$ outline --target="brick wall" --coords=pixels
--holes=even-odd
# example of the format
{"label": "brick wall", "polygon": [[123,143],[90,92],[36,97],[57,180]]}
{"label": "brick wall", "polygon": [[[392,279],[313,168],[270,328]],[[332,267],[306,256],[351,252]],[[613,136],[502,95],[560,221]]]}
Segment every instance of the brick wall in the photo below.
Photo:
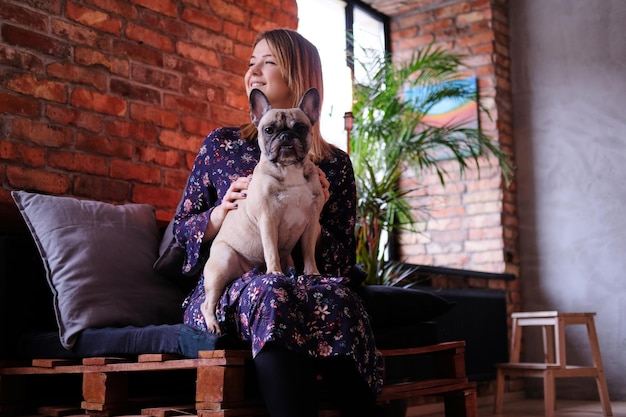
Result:
{"label": "brick wall", "polygon": [[[517,236],[518,230],[515,195],[515,181],[508,188],[501,182],[501,173],[496,161],[480,160],[480,170],[470,168],[461,179],[455,162],[446,162],[444,166],[451,175],[446,180],[446,186],[442,187],[435,173],[422,173],[417,177],[405,178],[406,183],[417,184],[421,187],[416,204],[428,210],[427,221],[422,224],[423,233],[401,235],[400,255],[406,262],[489,272],[518,274],[519,265]],[[508,0],[460,0],[449,2],[423,1],[407,4],[392,17],[391,30],[392,46],[395,59],[403,59],[415,49],[431,43],[466,55],[466,76],[477,78],[482,104],[486,106],[492,118],[482,112],[479,117],[481,128],[513,156],[508,18]],[[509,312],[519,308],[519,285],[517,280],[505,281],[470,278],[462,283],[443,280],[435,285],[445,287],[462,285],[472,287],[502,289],[507,291]]]}
{"label": "brick wall", "polygon": [[[427,221],[421,225],[423,233],[417,234],[405,234],[400,237],[400,256],[410,263],[439,266],[486,272],[503,273],[519,276],[518,235],[518,224],[516,208],[515,177],[508,188],[501,180],[501,172],[495,161],[480,160],[480,170],[470,168],[461,179],[456,163],[447,161],[444,167],[450,174],[444,188],[435,174],[426,172],[403,179],[408,183],[421,186],[417,196],[416,205],[427,209]],[[479,94],[490,115],[483,113],[479,115],[480,127],[510,155],[514,155],[513,148],[508,17],[508,0],[464,0],[441,2],[434,0],[420,0],[403,5],[392,18],[391,36],[394,59],[403,59],[415,49],[432,43],[466,55],[466,76],[477,78]],[[501,280],[468,275],[461,278],[442,275],[433,277],[433,286],[440,288],[474,288],[500,290],[505,292],[508,317],[510,313],[521,309],[520,287],[519,279]],[[489,383],[479,385],[480,395],[493,394],[494,385]],[[522,386],[519,381],[509,386],[509,390],[520,390]]]}
{"label": "brick wall", "polygon": [[297,27],[296,0],[210,0],[158,0],[0,0],[0,213],[5,219],[14,218],[10,189],[24,189],[59,195],[68,195],[117,203],[132,202],[154,204],[159,218],[165,220],[171,218],[202,138],[216,126],[239,124],[249,119],[243,80],[252,44],[258,32],[271,27]]}

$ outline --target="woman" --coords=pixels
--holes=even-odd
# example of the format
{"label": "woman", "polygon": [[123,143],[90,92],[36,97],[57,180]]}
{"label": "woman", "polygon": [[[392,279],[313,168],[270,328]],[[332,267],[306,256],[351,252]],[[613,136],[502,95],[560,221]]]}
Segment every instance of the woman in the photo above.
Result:
{"label": "woman", "polygon": [[[319,168],[326,201],[321,217],[322,232],[318,242],[317,264],[323,276],[302,276],[297,273],[301,261],[295,249],[293,255],[296,268],[289,276],[265,274],[255,268],[226,287],[215,311],[222,330],[250,344],[264,400],[271,417],[304,417],[317,415],[317,375],[321,375],[326,387],[336,395],[346,416],[376,416],[375,398],[382,385],[380,354],[376,350],[369,320],[360,299],[349,287],[361,284],[348,279],[355,262],[354,228],[356,207],[356,193],[352,167],[347,154],[323,140],[318,123],[313,126],[313,140],[310,155]],[[229,210],[236,210],[238,200],[245,198],[252,171],[260,156],[254,124],[216,129],[207,136],[196,158],[176,219],[175,234],[178,241],[186,250],[185,271],[201,270],[205,254]],[[257,39],[244,80],[248,96],[253,88],[260,89],[268,98],[273,108],[295,108],[306,90],[315,86],[323,99],[322,71],[318,51],[312,44],[295,31],[280,29],[263,32]],[[199,282],[185,302],[185,323],[195,328],[208,331],[200,308],[205,299],[203,278],[200,274]]]}

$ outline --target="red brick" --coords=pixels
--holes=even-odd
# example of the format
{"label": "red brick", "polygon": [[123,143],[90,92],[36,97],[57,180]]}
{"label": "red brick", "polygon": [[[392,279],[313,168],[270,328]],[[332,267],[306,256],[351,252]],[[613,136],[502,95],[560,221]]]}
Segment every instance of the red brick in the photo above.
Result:
{"label": "red brick", "polygon": [[177,38],[182,38],[186,37],[188,26],[182,21],[173,19],[160,15],[154,13],[147,10],[142,10],[138,17],[137,23],[171,35]]}
{"label": "red brick", "polygon": [[67,63],[54,62],[46,67],[47,73],[52,76],[73,83],[77,83],[93,87],[101,91],[105,91],[108,86],[108,78],[104,73],[90,69],[81,67]]}
{"label": "red brick", "polygon": [[33,8],[39,10],[45,11],[58,16],[61,12],[61,0],[21,0],[21,4],[22,3],[29,5]]}
{"label": "red brick", "polygon": [[206,101],[202,101],[194,100],[183,96],[179,96],[167,94],[165,94],[163,103],[165,108],[187,114],[195,114],[193,115],[208,117],[208,104]]}
{"label": "red brick", "polygon": [[58,102],[67,102],[67,84],[43,79],[38,79],[34,76],[30,74],[14,74],[11,76],[7,76],[2,84],[6,88],[23,94],[30,95],[35,97]]}
{"label": "red brick", "polygon": [[139,45],[135,42],[131,42],[119,39],[114,39],[112,43],[112,52],[119,55],[126,56],[130,59],[146,63],[159,67],[163,67],[163,52],[141,45]]}
{"label": "red brick", "polygon": [[179,123],[178,119],[178,115],[172,112],[164,110],[160,108],[137,103],[131,103],[130,110],[130,114],[131,118],[137,121],[151,123],[167,128],[173,128],[177,127]]}
{"label": "red brick", "polygon": [[122,21],[113,17],[108,14],[97,10],[79,5],[71,1],[67,1],[65,9],[68,18],[89,27],[119,36],[121,32]]}
{"label": "red brick", "polygon": [[173,17],[177,16],[177,5],[175,1],[169,0],[162,0],[158,1],[148,0],[132,0],[132,4],[133,3],[146,8],[154,11],[158,13]]}
{"label": "red brick", "polygon": [[43,74],[43,63],[40,58],[27,52],[15,49],[5,44],[0,44],[0,64],[5,64],[13,68],[17,68],[37,74]]}
{"label": "red brick", "polygon": [[177,205],[181,196],[181,191],[179,190],[167,189],[162,187],[138,184],[133,188],[132,199],[133,202],[153,205],[153,206],[173,210]]}
{"label": "red brick", "polygon": [[215,104],[224,104],[224,90],[220,87],[211,83],[207,83],[199,81],[196,78],[186,77],[182,79],[181,93],[190,97],[195,98]]}
{"label": "red brick", "polygon": [[492,17],[491,10],[489,9],[484,9],[480,11],[474,11],[458,15],[455,19],[458,26],[465,26],[473,24],[479,22],[490,21]]}
{"label": "red brick", "polygon": [[88,45],[97,49],[109,49],[109,41],[103,34],[96,31],[65,20],[57,19],[52,19],[52,31],[60,37],[68,39],[78,44]]}
{"label": "red brick", "polygon": [[38,122],[28,119],[15,119],[12,124],[11,134],[13,137],[30,140],[30,142],[52,147],[65,147],[73,144],[73,131],[65,127],[61,127]]}
{"label": "red brick", "polygon": [[7,24],[3,24],[0,32],[4,41],[9,44],[16,45],[60,58],[65,59],[69,58],[70,54],[70,47],[67,43],[51,37],[26,29]]}
{"label": "red brick", "polygon": [[174,49],[173,43],[171,39],[152,30],[129,22],[126,26],[125,33],[128,38],[145,44],[167,52],[172,52]]}
{"label": "red brick", "polygon": [[57,173],[33,169],[23,168],[9,165],[6,169],[6,174],[7,180],[10,186],[16,189],[25,189],[44,192],[54,194],[64,194],[68,192],[70,187],[70,177],[66,174]]}
{"label": "red brick", "polygon": [[119,98],[106,95],[95,92],[82,88],[76,88],[71,95],[71,104],[76,106],[93,110],[102,113],[117,116],[125,116],[127,109],[127,103],[123,100]]}
{"label": "red brick", "polygon": [[208,13],[189,7],[185,7],[181,16],[182,20],[190,23],[210,30],[218,33],[222,32],[222,20],[217,17],[212,13]]}
{"label": "red brick", "polygon": [[134,154],[135,147],[129,141],[94,135],[87,135],[83,133],[78,133],[76,140],[76,149],[90,153],[100,155],[108,155],[116,158],[131,159]]}
{"label": "red brick", "polygon": [[224,26],[223,33],[228,37],[233,40],[243,44],[249,45],[250,50],[256,38],[257,33],[251,30],[245,25],[236,24],[232,22],[225,21]]}
{"label": "red brick", "polygon": [[103,202],[126,203],[130,201],[132,184],[127,181],[116,180],[109,178],[98,177],[85,174],[86,175],[76,175],[73,184],[73,195],[80,196]]}
{"label": "red brick", "polygon": [[158,90],[124,80],[120,79],[114,79],[110,81],[110,89],[111,93],[118,95],[127,99],[141,101],[146,103],[150,103],[155,105],[159,105],[161,101],[161,94]]}
{"label": "red brick", "polygon": [[[185,132],[202,136],[206,136],[209,132],[222,125],[225,125],[219,123],[219,119],[215,117],[207,118],[203,118],[203,119],[190,116],[182,116],[182,125]],[[235,125],[243,124],[241,122]]]}
{"label": "red brick", "polygon": [[76,47],[74,54],[76,63],[91,66],[101,66],[106,69],[117,75],[128,77],[129,73],[129,64],[127,60],[118,58],[113,56],[107,55],[99,51],[82,47]]}
{"label": "red brick", "polygon": [[110,177],[126,180],[133,180],[145,183],[159,184],[161,181],[160,169],[146,165],[138,164],[133,161],[128,161],[115,159],[110,162]]}
{"label": "red brick", "polygon": [[170,72],[165,72],[154,68],[138,64],[133,66],[131,72],[131,76],[134,81],[151,86],[176,91],[180,91],[180,77]]}
{"label": "red brick", "polygon": [[[174,169],[164,169],[164,177],[163,186],[177,190],[178,190],[182,197],[182,192],[186,184],[189,174],[188,170]],[[180,166],[186,168],[184,164]]]}
{"label": "red brick", "polygon": [[106,128],[106,132],[108,136],[114,136],[122,138],[126,138],[147,143],[156,143],[158,130],[153,126],[128,121],[120,120],[115,120],[107,123]]}
{"label": "red brick", "polygon": [[0,17],[3,20],[9,21],[41,31],[47,31],[47,25],[48,19],[47,15],[15,5],[3,1],[0,10]]}
{"label": "red brick", "polygon": [[220,65],[218,56],[216,52],[202,47],[197,46],[193,44],[186,42],[179,41],[176,45],[176,52],[183,57],[190,59],[213,68],[219,68]]}
{"label": "red brick", "polygon": [[52,121],[66,125],[71,125],[86,129],[92,132],[100,132],[103,127],[103,117],[98,114],[90,112],[69,108],[65,106],[60,106],[52,104],[47,104],[45,111],[46,117]]}
{"label": "red brick", "polygon": [[221,34],[215,33],[199,28],[189,28],[189,40],[193,43],[207,48],[213,50],[215,50],[225,55],[231,55],[234,50],[234,44],[233,40]]}
{"label": "red brick", "polygon": [[135,6],[126,1],[122,0],[83,0],[84,3],[87,3],[115,14],[121,16],[125,19],[131,20],[135,20],[138,14]]}
{"label": "red brick", "polygon": [[[193,158],[198,151],[202,142],[203,142],[204,136],[195,136],[185,135],[180,133],[167,130],[163,130],[159,136],[159,143],[170,148],[184,150],[193,153]],[[204,135],[208,134],[211,130],[207,130]],[[189,168],[192,165],[188,165]]]}
{"label": "red brick", "polygon": [[253,14],[250,19],[249,25],[251,29],[256,31],[258,33],[268,30],[274,29],[279,27],[273,22],[269,21],[264,18],[259,17]]}
{"label": "red brick", "polygon": [[230,107],[236,108],[243,111],[247,112],[249,108],[249,102],[247,96],[238,91],[234,92],[229,90],[225,92],[224,104]]}
{"label": "red brick", "polygon": [[60,169],[91,174],[104,175],[108,174],[108,165],[106,159],[99,156],[82,153],[70,152],[72,151],[55,150],[57,151],[50,151],[48,157],[48,163],[50,167]]}
{"label": "red brick", "polygon": [[210,6],[212,11],[219,17],[232,22],[239,23],[244,23],[248,20],[249,12],[234,4],[230,2],[226,2],[225,0],[212,0]]}
{"label": "red brick", "polygon": [[468,13],[471,9],[471,5],[467,2],[458,2],[460,3],[453,4],[439,8],[439,9],[435,10],[435,18],[440,19],[447,17],[453,17],[463,13]]}
{"label": "red brick", "polygon": [[246,60],[244,61],[229,55],[224,55],[226,56],[222,56],[222,69],[227,72],[234,74],[238,74],[243,76],[247,70],[248,66],[248,61]]}
{"label": "red brick", "polygon": [[142,146],[137,149],[138,156],[140,162],[155,164],[161,167],[179,168],[184,167],[180,152],[169,149],[160,149],[153,146]]}
{"label": "red brick", "polygon": [[41,109],[41,104],[37,101],[30,98],[23,97],[1,92],[0,93],[0,114],[5,113],[27,116],[39,116]]}
{"label": "red brick", "polygon": [[36,146],[31,146],[24,143],[14,142],[7,140],[2,140],[0,143],[0,160],[4,160],[21,163],[30,167],[43,167],[45,164],[46,153],[44,148]]}

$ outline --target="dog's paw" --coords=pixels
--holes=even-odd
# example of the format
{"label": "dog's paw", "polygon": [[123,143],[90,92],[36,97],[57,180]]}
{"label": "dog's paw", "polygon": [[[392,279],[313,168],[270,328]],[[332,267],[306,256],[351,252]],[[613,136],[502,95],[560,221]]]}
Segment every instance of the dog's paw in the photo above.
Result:
{"label": "dog's paw", "polygon": [[207,321],[207,327],[209,332],[214,334],[221,335],[221,330],[219,326],[216,321],[214,324]]}
{"label": "dog's paw", "polygon": [[217,334],[221,334],[221,332],[217,319],[211,309],[207,305],[207,301],[201,305],[201,311],[205,319],[205,323],[207,327],[207,330],[211,333]]}

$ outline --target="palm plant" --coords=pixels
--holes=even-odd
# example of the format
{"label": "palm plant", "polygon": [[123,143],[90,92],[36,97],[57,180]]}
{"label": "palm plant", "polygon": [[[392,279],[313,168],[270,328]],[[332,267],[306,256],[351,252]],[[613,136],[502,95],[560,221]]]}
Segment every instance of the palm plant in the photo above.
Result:
{"label": "palm plant", "polygon": [[[368,80],[354,84],[353,129],[350,138],[350,153],[356,175],[358,200],[357,213],[357,260],[368,273],[367,284],[392,284],[399,266],[387,263],[385,235],[402,230],[415,231],[416,212],[408,199],[414,188],[401,188],[398,183],[408,168],[417,174],[424,169],[434,169],[443,185],[447,173],[440,162],[447,159],[456,159],[461,175],[472,161],[479,168],[479,158],[489,154],[496,157],[506,177],[510,166],[507,155],[478,128],[467,127],[463,122],[453,122],[438,126],[426,122],[425,117],[433,107],[443,99],[462,100],[473,99],[480,104],[476,96],[476,88],[468,88],[466,84],[460,82],[461,55],[430,46],[415,52],[407,62],[396,66],[388,55],[367,63]],[[411,101],[403,97],[405,90],[417,86],[422,93]]]}

